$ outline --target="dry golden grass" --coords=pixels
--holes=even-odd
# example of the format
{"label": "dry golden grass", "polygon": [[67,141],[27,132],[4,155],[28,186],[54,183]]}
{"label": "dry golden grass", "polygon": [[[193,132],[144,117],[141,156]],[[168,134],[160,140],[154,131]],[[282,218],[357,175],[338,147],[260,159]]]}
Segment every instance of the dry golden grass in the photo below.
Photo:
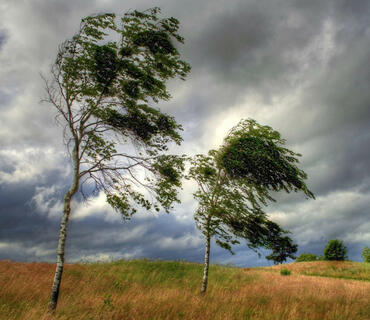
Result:
{"label": "dry golden grass", "polygon": [[370,319],[369,299],[370,295],[370,282],[307,276],[301,275],[303,265],[296,264],[284,265],[292,269],[292,276],[281,276],[275,267],[268,269],[243,269],[211,266],[209,288],[205,295],[200,295],[199,290],[202,274],[202,265],[180,262],[138,261],[118,262],[102,264],[85,264],[67,265],[63,276],[60,299],[55,317],[48,315],[46,309],[55,266],[51,264],[41,263],[17,263],[6,261],[0,261],[0,319],[25,319],[29,320],[74,319],[84,320],[93,319],[195,319],[199,320],[204,319],[282,319],[286,320],[299,319],[344,319],[353,320]]}

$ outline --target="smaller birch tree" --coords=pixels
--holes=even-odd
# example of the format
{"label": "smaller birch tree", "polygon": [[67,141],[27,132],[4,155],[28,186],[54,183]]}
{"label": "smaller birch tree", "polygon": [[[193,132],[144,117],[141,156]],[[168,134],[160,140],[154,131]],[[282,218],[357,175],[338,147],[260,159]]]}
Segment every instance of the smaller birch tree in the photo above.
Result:
{"label": "smaller birch tree", "polygon": [[[166,81],[177,77],[184,79],[190,70],[190,66],[180,58],[175,42],[183,43],[183,38],[178,34],[179,22],[174,18],[158,19],[159,8],[153,8],[144,12],[132,11],[125,14],[118,22],[115,15],[110,13],[87,17],[82,19],[79,31],[70,39],[64,42],[59,48],[56,60],[52,66],[50,79],[45,79],[47,96],[46,101],[56,108],[59,122],[63,124],[66,147],[70,155],[73,168],[72,184],[64,196],[64,207],[60,229],[57,253],[57,264],[48,308],[53,312],[56,308],[63,269],[66,237],[71,208],[71,200],[79,190],[86,196],[104,191],[108,203],[128,220],[139,208],[159,210],[162,206],[167,212],[175,201],[179,202],[177,192],[181,184],[182,172],[184,168],[183,157],[165,154],[169,142],[181,143],[182,139],[180,133],[181,127],[173,117],[162,112],[149,104],[169,99],[170,95],[166,88]],[[90,192],[86,194],[83,187],[87,185]]]}
{"label": "smaller birch tree", "polygon": [[280,134],[267,126],[262,126],[253,120],[243,120],[233,128],[225,139],[222,147],[218,150],[212,150],[206,155],[197,155],[190,160],[191,164],[187,178],[196,181],[198,188],[194,195],[199,204],[194,216],[197,226],[205,236],[206,244],[202,285],[201,292],[205,292],[207,288],[208,278],[211,237],[216,238],[216,244],[233,253],[232,245],[239,244],[241,239],[245,239],[249,248],[256,250],[260,247],[271,249],[272,253],[265,258],[272,260],[276,263],[280,263],[289,258],[294,258],[297,247],[286,234],[287,232],[274,222],[269,220],[262,207],[267,205],[269,201],[275,201],[271,195],[271,191],[303,191],[308,198],[315,198],[304,182],[307,175],[294,164],[298,162],[297,154],[283,147],[285,140],[281,139]]}

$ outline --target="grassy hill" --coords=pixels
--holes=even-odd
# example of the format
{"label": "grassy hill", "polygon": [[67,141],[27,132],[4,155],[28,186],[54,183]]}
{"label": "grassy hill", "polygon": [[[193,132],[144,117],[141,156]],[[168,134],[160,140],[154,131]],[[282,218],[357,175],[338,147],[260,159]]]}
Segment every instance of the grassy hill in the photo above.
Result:
{"label": "grassy hill", "polygon": [[[245,269],[212,265],[210,269],[209,287],[205,295],[199,294],[202,274],[202,265],[184,262],[135,260],[103,263],[66,265],[63,277],[56,317],[49,316],[46,311],[55,265],[44,263],[18,263],[7,261],[0,261],[0,319],[25,319],[29,320],[52,319],[117,319],[199,319],[280,319],[284,320],[299,319],[349,319],[370,319],[370,264],[350,262],[317,262],[295,263],[265,268],[249,268]],[[291,276],[284,276],[280,274],[281,267],[292,271]]]}
{"label": "grassy hill", "polygon": [[338,261],[318,261],[314,262],[306,262],[294,263],[267,268],[264,268],[268,271],[280,272],[281,269],[288,269],[293,273],[310,276],[316,276],[336,278],[358,280],[370,281],[370,264],[361,263],[357,262],[345,261],[346,262]]}

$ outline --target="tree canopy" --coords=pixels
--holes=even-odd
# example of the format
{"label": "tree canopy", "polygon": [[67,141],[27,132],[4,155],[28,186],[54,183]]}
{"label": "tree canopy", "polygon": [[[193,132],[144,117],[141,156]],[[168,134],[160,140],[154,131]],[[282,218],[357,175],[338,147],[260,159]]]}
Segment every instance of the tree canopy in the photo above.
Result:
{"label": "tree canopy", "polygon": [[[284,190],[288,193],[292,191],[303,191],[308,198],[314,198],[313,192],[309,191],[304,181],[308,176],[296,166],[300,155],[284,147],[285,140],[281,139],[280,134],[270,127],[259,125],[255,120],[248,119],[241,121],[231,130],[218,150],[210,150],[208,155],[197,155],[191,159],[191,166],[187,178],[197,181],[198,189],[193,195],[198,202],[198,208],[194,216],[198,227],[207,238],[206,255],[209,254],[210,238],[215,237],[218,245],[232,252],[232,245],[240,243],[240,239],[245,239],[249,247],[255,250],[259,247],[264,247],[273,251],[266,258],[272,260],[276,263],[281,263],[288,258],[294,258],[297,247],[287,235],[287,231],[269,219],[263,208],[270,201],[275,201],[271,194],[272,191]],[[206,265],[202,290],[205,292],[208,270]]]}
{"label": "tree canopy", "polygon": [[262,188],[258,185],[246,184],[242,181],[228,176],[223,167],[218,167],[217,160],[219,155],[216,150],[211,150],[207,156],[202,155],[198,155],[193,158],[191,162],[191,167],[187,177],[196,181],[199,188],[193,195],[198,201],[198,208],[194,216],[198,227],[202,232],[216,238],[216,243],[233,254],[232,245],[239,244],[241,238],[247,240],[248,248],[255,249],[259,247],[264,247],[273,250],[273,253],[267,258],[272,260],[281,262],[281,257],[286,253],[285,259],[292,256],[296,251],[296,246],[292,244],[291,239],[286,236],[282,236],[288,232],[274,222],[269,220],[266,213],[262,210],[262,204],[267,204],[266,199],[271,199],[270,195]]}
{"label": "tree canopy", "polygon": [[333,239],[328,242],[328,243],[324,250],[324,259],[327,260],[342,261],[347,259],[347,248],[344,246],[343,241],[341,241],[337,239]]}
{"label": "tree canopy", "polygon": [[[130,199],[139,205],[149,209],[153,205],[138,191],[141,187],[152,193],[159,204],[168,210],[172,202],[177,200],[175,188],[180,186],[180,175],[183,165],[179,157],[162,155],[171,141],[179,144],[182,140],[180,133],[182,129],[173,117],[150,105],[171,98],[165,84],[168,79],[178,77],[184,80],[191,67],[181,59],[174,42],[183,42],[183,38],[177,33],[180,22],[174,18],[158,19],[160,8],[153,8],[144,12],[134,11],[126,13],[118,22],[115,14],[111,13],[87,17],[82,19],[79,32],[60,46],[56,61],[52,68],[52,80],[47,82],[47,101],[52,103],[58,110],[60,122],[65,123],[65,135],[67,146],[78,153],[79,174],[83,191],[86,183],[91,183],[87,190],[104,191],[110,204],[128,218],[136,210],[131,204]],[[143,180],[136,172],[142,169],[147,171],[147,175]]]}
{"label": "tree canopy", "polygon": [[73,182],[64,199],[64,210],[60,230],[57,259],[57,268],[53,285],[49,308],[55,311],[63,267],[65,242],[69,217],[71,210],[70,204],[73,197],[79,189],[85,197],[95,193],[104,192],[110,205],[127,219],[136,212],[138,207],[170,210],[174,202],[179,202],[177,194],[184,168],[184,157],[165,154],[168,149],[168,143],[173,142],[179,144],[182,140],[180,133],[182,128],[173,117],[162,112],[152,104],[171,98],[166,86],[166,81],[172,78],[184,79],[190,70],[190,65],[181,59],[175,43],[183,43],[183,39],[178,33],[179,21],[173,17],[158,19],[160,8],[153,8],[142,12],[135,10],[127,13],[119,19],[112,12],[83,18],[79,30],[71,39],[65,41],[59,48],[56,60],[51,69],[51,79],[45,79],[47,96],[46,100],[58,110],[58,121],[64,125],[64,139],[73,164]]}
{"label": "tree canopy", "polygon": [[286,141],[282,139],[280,133],[267,126],[261,126],[255,120],[250,119],[240,121],[238,125],[233,128],[225,139],[225,142],[219,153],[218,159],[218,163],[230,177],[242,181],[243,184],[252,184],[256,186],[260,186],[266,190],[275,191],[285,190],[287,192],[296,191],[303,191],[310,199],[315,197],[308,189],[304,181],[307,177],[306,173],[299,169],[296,165],[299,161],[298,159],[301,155],[290,150],[284,147]]}

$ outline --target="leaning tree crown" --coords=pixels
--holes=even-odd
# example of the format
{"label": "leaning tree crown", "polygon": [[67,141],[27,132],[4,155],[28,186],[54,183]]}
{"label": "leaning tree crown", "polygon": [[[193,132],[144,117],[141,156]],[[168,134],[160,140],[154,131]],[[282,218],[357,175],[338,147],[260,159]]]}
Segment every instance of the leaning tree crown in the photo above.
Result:
{"label": "leaning tree crown", "polygon": [[60,122],[64,124],[64,138],[73,163],[73,182],[64,199],[64,208],[58,245],[57,266],[49,307],[53,311],[56,307],[63,267],[65,242],[68,222],[71,210],[70,206],[71,200],[78,190],[87,197],[84,187],[88,185],[89,192],[104,192],[110,205],[126,218],[135,213],[138,207],[149,209],[153,207],[158,211],[161,205],[167,212],[175,201],[179,202],[177,195],[184,167],[184,157],[163,154],[168,148],[168,143],[173,142],[179,144],[182,140],[180,133],[181,127],[172,116],[164,113],[150,104],[169,99],[170,95],[166,88],[166,81],[177,77],[184,79],[190,70],[189,64],[182,60],[174,42],[183,42],[183,38],[178,34],[179,22],[174,18],[158,19],[159,8],[153,8],[144,12],[134,11],[126,13],[118,22],[115,15],[110,13],[87,17],[82,19],[79,32],[60,46],[56,60],[52,67],[50,80],[45,79],[47,96],[46,101],[50,103],[57,109]]}

